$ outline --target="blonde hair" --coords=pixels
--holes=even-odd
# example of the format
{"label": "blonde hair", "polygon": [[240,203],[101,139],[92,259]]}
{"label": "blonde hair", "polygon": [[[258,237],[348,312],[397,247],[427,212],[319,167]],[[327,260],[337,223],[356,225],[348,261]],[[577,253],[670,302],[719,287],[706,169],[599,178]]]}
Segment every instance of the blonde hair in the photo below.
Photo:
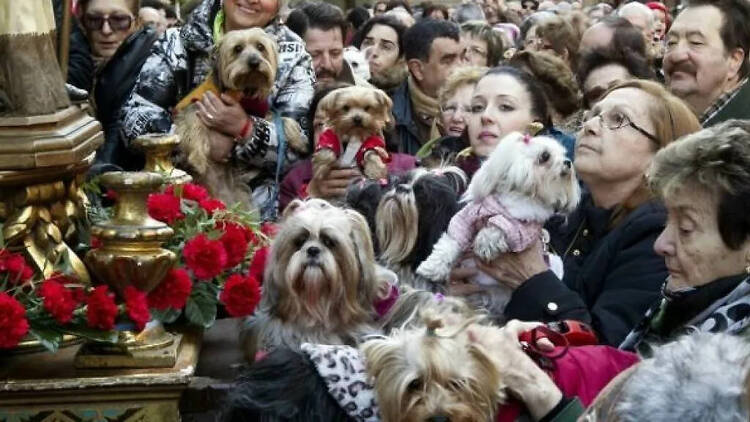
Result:
{"label": "blonde hair", "polygon": [[[681,137],[701,130],[701,126],[696,116],[687,104],[664,88],[661,84],[646,80],[629,80],[613,86],[604,94],[603,98],[618,89],[633,88],[640,90],[650,95],[655,100],[647,103],[649,117],[655,130],[653,134],[659,141],[654,147],[655,152],[660,150]],[[648,185],[645,176],[642,185],[627,199],[614,210],[611,217],[610,227],[614,227],[620,222],[631,212],[641,205],[653,198],[653,194]]]}
{"label": "blonde hair", "polygon": [[476,85],[479,80],[485,74],[488,69],[487,67],[469,66],[465,66],[456,68],[447,79],[439,91],[438,97],[439,103],[442,106],[450,98],[462,87],[466,85]]}

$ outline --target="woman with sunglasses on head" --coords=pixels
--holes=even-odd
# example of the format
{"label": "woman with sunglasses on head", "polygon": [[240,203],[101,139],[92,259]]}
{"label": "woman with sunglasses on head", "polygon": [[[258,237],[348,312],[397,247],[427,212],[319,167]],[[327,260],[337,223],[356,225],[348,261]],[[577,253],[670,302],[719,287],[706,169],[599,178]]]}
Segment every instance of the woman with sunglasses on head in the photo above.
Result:
{"label": "woman with sunglasses on head", "polygon": [[646,173],[656,153],[661,149],[681,136],[698,131],[701,127],[688,106],[656,83],[635,79],[613,87],[587,115],[577,140],[574,163],[578,176],[587,189],[578,208],[563,221],[551,221],[546,225],[551,237],[550,248],[564,260],[564,275],[561,281],[550,271],[543,257],[541,243],[518,254],[508,254],[489,264],[478,263],[478,267],[501,283],[515,290],[505,310],[506,318],[542,322],[571,319],[591,324],[601,343],[617,346],[640,320],[647,309],[660,298],[660,290],[668,273],[663,259],[653,249],[655,240],[664,228],[666,217],[665,209],[652,197],[646,183]]}
{"label": "woman with sunglasses on head", "polygon": [[140,6],[139,0],[78,0],[78,17],[88,40],[96,67],[94,78],[89,89],[89,98],[96,112],[97,119],[102,123],[105,135],[105,142],[97,152],[94,171],[111,164],[127,170],[141,170],[143,165],[142,156],[126,148],[121,132],[120,110],[130,94],[141,67],[150,54],[151,47],[159,36],[155,31],[147,27],[143,28],[136,17]]}

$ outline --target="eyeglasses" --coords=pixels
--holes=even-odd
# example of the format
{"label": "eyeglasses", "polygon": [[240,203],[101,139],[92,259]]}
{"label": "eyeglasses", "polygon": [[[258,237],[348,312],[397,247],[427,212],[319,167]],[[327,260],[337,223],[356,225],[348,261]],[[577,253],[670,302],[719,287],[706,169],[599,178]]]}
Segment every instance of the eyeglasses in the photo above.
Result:
{"label": "eyeglasses", "polygon": [[623,113],[615,109],[611,109],[606,112],[596,111],[592,110],[587,112],[584,116],[584,121],[587,122],[598,117],[601,118],[603,126],[610,130],[617,130],[627,126],[634,129],[652,141],[658,144],[660,143],[658,138],[634,123]]}
{"label": "eyeglasses", "polygon": [[86,14],[83,18],[83,26],[88,30],[102,30],[105,20],[113,31],[124,31],[130,29],[133,22],[133,17],[129,15],[121,14],[106,15]]}

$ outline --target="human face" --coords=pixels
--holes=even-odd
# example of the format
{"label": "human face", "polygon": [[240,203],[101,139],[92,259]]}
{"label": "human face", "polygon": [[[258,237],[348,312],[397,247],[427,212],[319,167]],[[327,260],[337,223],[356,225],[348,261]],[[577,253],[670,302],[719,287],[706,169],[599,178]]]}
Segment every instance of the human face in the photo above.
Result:
{"label": "human face", "polygon": [[142,7],[139,11],[138,18],[142,26],[150,26],[160,34],[165,33],[167,26],[167,21],[164,15],[163,17],[159,11],[159,10],[149,7]]}
{"label": "human face", "polygon": [[464,65],[471,66],[488,66],[488,50],[486,41],[468,34],[461,35],[462,53],[461,60]]}
{"label": "human face", "polygon": [[620,116],[650,135],[655,132],[655,128],[649,116],[649,106],[656,100],[649,94],[637,88],[621,88],[611,92],[594,106],[585,120],[577,141],[575,151],[575,167],[581,179],[588,184],[604,185],[634,182],[643,178],[658,148],[652,140],[631,125],[626,124],[619,128],[608,128],[607,123],[609,116]]}
{"label": "human face", "polygon": [[474,84],[467,84],[458,88],[452,96],[446,100],[444,104],[441,104],[441,113],[440,117],[445,136],[452,136],[456,137],[461,136],[466,127],[468,118],[471,116],[471,101],[474,88]]}
{"label": "human face", "polygon": [[653,9],[652,11],[654,18],[653,23],[654,21],[654,39],[660,40],[664,38],[666,27],[666,16],[663,11],[657,9]]}
{"label": "human face", "polygon": [[728,54],[720,35],[723,20],[720,10],[713,6],[699,6],[686,8],[675,20],[667,35],[666,48],[663,64],[663,68],[667,85],[673,93],[687,102],[697,114],[701,114],[710,105],[723,93],[733,88],[737,82],[739,68],[743,59],[740,53],[738,60],[737,54]]}
{"label": "human face", "polygon": [[343,39],[341,31],[338,27],[326,31],[316,28],[310,28],[305,33],[305,38],[306,48],[312,59],[317,82],[322,83],[332,82],[336,80],[341,72],[343,65]]}
{"label": "human face", "polygon": [[590,108],[598,101],[607,90],[615,85],[632,77],[627,69],[621,65],[612,63],[596,68],[590,72],[583,84],[583,92],[586,102]]}
{"label": "human face", "polygon": [[375,5],[374,14],[375,16],[380,15],[386,12],[387,4],[388,3],[380,2],[382,3],[378,3]]}
{"label": "human face", "polygon": [[459,59],[461,51],[461,44],[455,40],[442,37],[433,39],[427,63],[417,59],[410,60],[410,69],[422,91],[433,98],[437,98],[438,91],[452,71]]}
{"label": "human face", "polygon": [[528,1],[524,1],[522,4],[523,12],[522,10],[522,15],[525,17],[535,12],[536,10],[536,6],[534,2]]}
{"label": "human face", "polygon": [[583,34],[580,44],[579,51],[584,52],[590,51],[599,48],[607,48],[611,45],[614,34],[613,30],[602,23],[598,23],[587,29]]}
{"label": "human face", "polygon": [[279,0],[225,0],[224,3],[225,20],[226,30],[246,29],[256,27],[265,27],[275,18],[279,10]]}
{"label": "human face", "polygon": [[[83,15],[83,23],[87,30],[87,34],[90,42],[93,55],[107,59],[111,58],[122,43],[136,28],[135,22],[135,18],[129,7],[129,3],[125,0],[91,0]],[[95,28],[97,22],[104,18],[101,27]]]}
{"label": "human face", "polygon": [[436,20],[445,20],[445,17],[442,11],[437,9],[435,10],[433,10],[429,17]]}
{"label": "human face", "polygon": [[398,34],[391,26],[376,24],[371,29],[362,42],[361,48],[367,58],[370,69],[371,75],[380,75],[397,63],[399,56],[399,51]]}
{"label": "human face", "polygon": [[667,210],[667,223],[654,245],[654,251],[665,258],[665,263],[669,273],[666,287],[671,291],[678,291],[707,284],[718,279],[742,273],[748,262],[749,248],[747,243],[737,250],[730,249],[721,238],[718,225],[718,195],[695,183],[678,188],[675,192],[664,199],[664,204]]}
{"label": "human face", "polygon": [[471,113],[467,125],[469,141],[475,155],[482,157],[488,157],[499,141],[506,135],[514,131],[523,131],[535,118],[532,114],[531,98],[526,88],[513,76],[506,74],[494,74],[483,77],[476,86],[473,93],[471,103]]}

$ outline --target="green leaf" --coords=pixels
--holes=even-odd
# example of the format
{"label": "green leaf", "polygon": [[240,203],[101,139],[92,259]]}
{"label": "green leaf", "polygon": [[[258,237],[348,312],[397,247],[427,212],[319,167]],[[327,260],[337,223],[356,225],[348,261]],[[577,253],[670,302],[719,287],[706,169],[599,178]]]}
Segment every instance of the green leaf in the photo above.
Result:
{"label": "green leaf", "polygon": [[193,289],[185,307],[185,312],[186,316],[191,323],[201,326],[208,329],[214,322],[216,318],[218,298],[217,299],[218,288],[211,283],[203,282],[194,283]]}
{"label": "green leaf", "polygon": [[62,333],[50,327],[36,324],[32,320],[29,331],[46,349],[53,353],[55,353],[58,349],[63,337]]}
{"label": "green leaf", "polygon": [[154,309],[150,309],[151,316],[155,319],[160,321],[163,323],[171,323],[177,320],[183,311],[172,308],[168,308],[164,310]]}
{"label": "green leaf", "polygon": [[118,333],[115,331],[106,331],[96,330],[86,326],[67,326],[63,328],[64,332],[95,341],[99,342],[116,343],[118,339]]}

